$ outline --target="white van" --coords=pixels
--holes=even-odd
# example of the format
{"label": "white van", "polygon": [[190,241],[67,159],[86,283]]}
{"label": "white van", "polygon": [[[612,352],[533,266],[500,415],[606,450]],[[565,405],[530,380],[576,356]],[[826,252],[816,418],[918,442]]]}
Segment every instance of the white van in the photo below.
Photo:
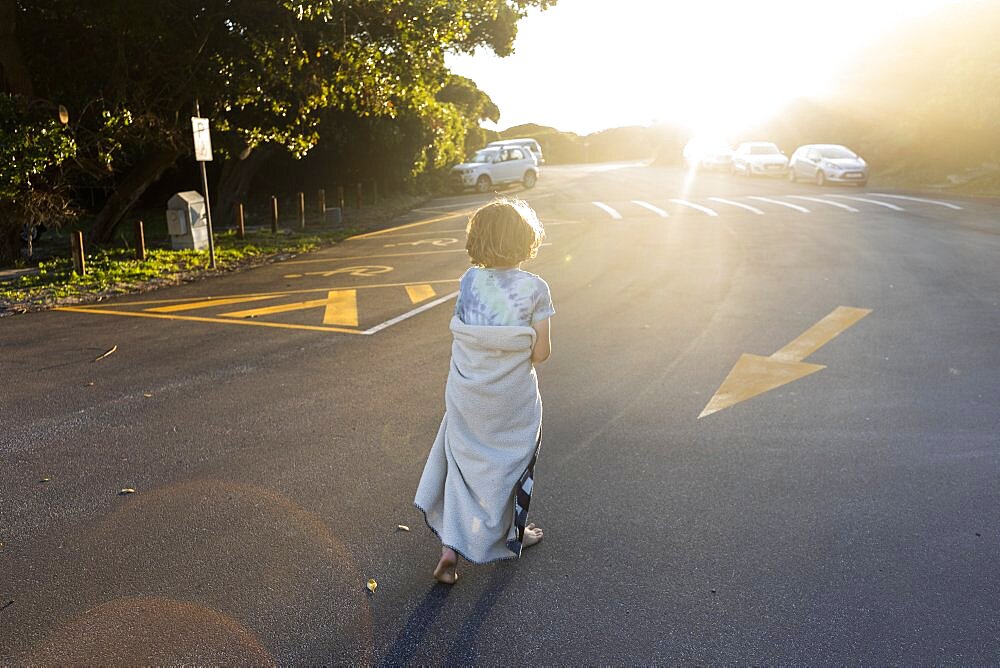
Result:
{"label": "white van", "polygon": [[538,165],[544,164],[544,160],[540,144],[535,139],[529,138],[512,139],[502,140],[489,143],[487,146],[488,148],[495,147],[515,146],[528,149],[535,159]]}

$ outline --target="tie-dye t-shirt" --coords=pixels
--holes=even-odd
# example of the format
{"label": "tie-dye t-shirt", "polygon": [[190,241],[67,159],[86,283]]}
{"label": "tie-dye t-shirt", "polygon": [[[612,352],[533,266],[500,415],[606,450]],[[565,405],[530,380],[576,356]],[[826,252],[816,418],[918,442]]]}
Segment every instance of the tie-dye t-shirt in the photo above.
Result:
{"label": "tie-dye t-shirt", "polygon": [[457,300],[455,314],[467,325],[502,326],[518,325],[529,326],[553,316],[555,312],[547,283],[537,275],[516,268],[499,269],[472,267],[461,278],[459,295]]}

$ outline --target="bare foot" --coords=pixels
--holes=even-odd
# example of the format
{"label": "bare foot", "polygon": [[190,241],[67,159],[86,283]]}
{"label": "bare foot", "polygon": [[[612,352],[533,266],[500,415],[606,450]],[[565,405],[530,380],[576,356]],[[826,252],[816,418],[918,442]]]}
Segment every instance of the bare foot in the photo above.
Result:
{"label": "bare foot", "polygon": [[450,548],[442,547],[442,555],[433,573],[434,577],[439,581],[446,584],[453,584],[458,580],[458,575],[456,571],[457,559],[457,554]]}
{"label": "bare foot", "polygon": [[533,523],[529,523],[525,529],[522,542],[524,547],[529,547],[541,541],[543,537],[543,531]]}

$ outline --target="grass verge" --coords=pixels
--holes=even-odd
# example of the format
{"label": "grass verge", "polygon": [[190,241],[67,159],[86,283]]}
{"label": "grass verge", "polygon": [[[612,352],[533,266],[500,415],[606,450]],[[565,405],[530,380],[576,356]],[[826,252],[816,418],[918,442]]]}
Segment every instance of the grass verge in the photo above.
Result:
{"label": "grass verge", "polygon": [[372,207],[352,215],[348,225],[335,228],[313,226],[304,230],[283,228],[276,235],[267,230],[248,230],[244,239],[239,239],[234,229],[215,234],[216,270],[209,269],[209,252],[205,251],[148,248],[145,261],[136,260],[134,250],[127,248],[102,248],[86,255],[86,275],[74,274],[72,261],[68,254],[39,262],[35,273],[24,274],[0,283],[0,316],[47,309],[58,305],[94,302],[118,295],[143,292],[161,287],[242,270],[268,262],[284,259],[333,245],[351,235],[383,227],[397,216],[413,207],[419,198],[400,198],[381,207]]}

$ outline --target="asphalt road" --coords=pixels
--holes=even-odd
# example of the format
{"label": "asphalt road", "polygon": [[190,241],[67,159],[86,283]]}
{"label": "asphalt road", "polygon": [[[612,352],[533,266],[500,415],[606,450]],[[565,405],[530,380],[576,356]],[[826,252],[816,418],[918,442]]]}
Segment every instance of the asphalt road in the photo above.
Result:
{"label": "asphalt road", "polygon": [[550,282],[555,303],[552,359],[538,368],[546,418],[531,515],[547,537],[516,563],[463,568],[457,586],[435,585],[430,574],[440,548],[410,501],[442,414],[454,289],[466,263],[463,228],[467,214],[484,196],[443,197],[400,221],[401,227],[257,270],[71,310],[0,319],[0,543],[0,656],[1,662],[547,664],[998,664],[1000,650],[1000,202],[798,184],[630,165],[548,167],[535,190],[508,192],[529,199],[547,226],[548,244],[528,267]]}

